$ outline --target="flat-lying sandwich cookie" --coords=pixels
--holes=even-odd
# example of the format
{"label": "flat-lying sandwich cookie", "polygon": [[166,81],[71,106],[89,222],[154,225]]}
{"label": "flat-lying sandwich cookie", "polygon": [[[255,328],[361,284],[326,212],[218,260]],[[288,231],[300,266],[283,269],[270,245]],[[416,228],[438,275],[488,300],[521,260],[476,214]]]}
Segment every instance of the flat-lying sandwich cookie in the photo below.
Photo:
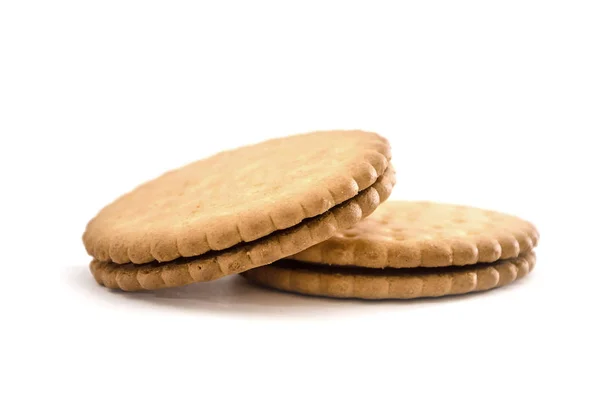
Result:
{"label": "flat-lying sandwich cookie", "polygon": [[442,268],[388,268],[382,269],[308,264],[304,262],[284,259],[273,264],[250,270],[241,274],[247,279],[259,285],[286,291],[310,295],[341,298],[382,299],[408,299],[463,294],[478,291],[482,291],[506,285],[525,276],[533,269],[536,259],[534,252],[528,252],[516,258],[468,266],[453,266]]}
{"label": "flat-lying sandwich cookie", "polygon": [[378,268],[389,267],[399,268],[412,267],[439,267],[455,265],[468,265],[483,262],[494,262],[500,259],[514,258],[523,253],[531,251],[537,244],[539,236],[537,229],[529,222],[514,216],[494,211],[465,206],[428,202],[398,201],[388,201],[382,205],[368,218],[351,228],[339,231],[330,239],[292,256],[292,259],[308,262]]}
{"label": "flat-lying sandwich cookie", "polygon": [[170,172],[140,186],[106,207],[89,223],[83,238],[88,253],[95,258],[90,265],[91,271],[98,282],[109,287],[128,290],[151,289],[182,285],[198,281],[207,281],[267,264],[305,249],[330,237],[338,230],[352,226],[370,213],[388,197],[395,182],[395,173],[389,162],[391,154],[387,140],[376,134],[362,131],[331,131],[305,134],[277,139],[221,153]]}
{"label": "flat-lying sandwich cookie", "polygon": [[532,250],[537,244],[539,236],[535,227],[530,223],[514,216],[476,208],[428,202],[411,202],[389,201],[380,206],[371,216],[353,227],[337,232],[334,237],[286,259],[264,267],[251,270],[241,275],[258,284],[292,292],[323,296],[372,299],[402,299],[459,294],[485,290],[505,285],[529,273],[535,264],[535,256]]}

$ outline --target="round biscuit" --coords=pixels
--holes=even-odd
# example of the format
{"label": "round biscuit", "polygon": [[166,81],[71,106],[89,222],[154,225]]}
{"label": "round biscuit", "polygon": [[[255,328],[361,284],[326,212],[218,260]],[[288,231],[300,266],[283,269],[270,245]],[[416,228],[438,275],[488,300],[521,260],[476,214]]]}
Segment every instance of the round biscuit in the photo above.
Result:
{"label": "round biscuit", "polygon": [[340,230],[330,239],[292,256],[292,259],[306,262],[376,268],[441,267],[455,265],[470,265],[482,262],[494,262],[500,259],[514,258],[533,249],[537,244],[539,237],[537,229],[529,222],[514,216],[494,211],[465,206],[428,202],[398,201],[386,201],[371,216],[348,229]]}
{"label": "round biscuit", "polygon": [[372,213],[378,205],[389,197],[395,181],[395,174],[391,164],[374,184],[362,191],[356,196],[334,207],[323,214],[304,221],[294,227],[272,233],[263,238],[220,251],[211,252],[192,258],[182,258],[166,263],[155,262],[144,264],[117,264],[94,259],[89,266],[96,281],[100,284],[110,288],[128,291],[151,290],[185,285],[190,283],[213,280],[231,274],[239,273],[252,268],[265,265],[298,252],[310,246],[330,238],[338,229],[350,227]]}
{"label": "round biscuit", "polygon": [[323,131],[290,136],[222,152],[171,171],[143,184],[106,206],[88,223],[83,236],[83,242],[89,254],[100,261],[122,264],[131,263],[169,262],[182,257],[193,257],[212,251],[224,250],[243,243],[257,240],[279,230],[284,230],[299,224],[305,219],[315,217],[352,198],[375,182],[387,168],[391,153],[388,141],[375,133],[353,130],[340,131]]}

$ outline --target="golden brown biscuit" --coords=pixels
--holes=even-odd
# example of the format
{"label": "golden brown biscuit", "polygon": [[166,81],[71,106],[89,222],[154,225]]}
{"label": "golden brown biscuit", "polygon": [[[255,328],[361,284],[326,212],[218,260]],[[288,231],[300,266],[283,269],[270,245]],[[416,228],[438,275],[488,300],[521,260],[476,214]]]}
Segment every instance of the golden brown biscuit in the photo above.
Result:
{"label": "golden brown biscuit", "polygon": [[262,238],[278,230],[285,230],[299,224],[304,220],[318,216],[340,204],[357,196],[359,192],[369,188],[387,170],[391,152],[387,140],[377,134],[361,131],[330,131],[303,134],[276,139],[220,153],[169,172],[136,188],[104,208],[88,223],[83,239],[87,252],[97,260],[119,264],[134,263],[168,262],[183,257],[194,257],[212,251],[219,251]]}
{"label": "golden brown biscuit", "polygon": [[470,207],[429,202],[389,201],[383,204],[368,218],[350,228],[336,232],[334,237],[292,256],[293,259],[306,262],[378,268],[389,267],[399,268],[414,267],[441,267],[455,265],[468,265],[483,262],[492,262],[502,259],[513,258],[530,251],[537,245],[539,234],[535,227],[530,223],[517,217],[493,211]]}
{"label": "golden brown biscuit", "polygon": [[130,291],[148,289],[155,289],[185,285],[194,282],[214,280],[225,275],[238,273],[259,266],[265,265],[309,247],[330,237],[338,230],[352,226],[365,217],[372,213],[381,202],[387,199],[395,182],[395,173],[390,164],[376,182],[352,198],[315,217],[303,220],[300,224],[284,230],[274,232],[265,237],[224,250],[209,252],[199,256],[188,258],[181,258],[165,263],[155,261],[147,264],[120,264],[96,260],[91,261],[90,269],[94,277],[99,284],[112,288]]}
{"label": "golden brown biscuit", "polygon": [[533,269],[536,259],[534,252],[528,252],[516,258],[500,260],[496,262],[465,266],[454,266],[442,268],[389,268],[381,269],[340,266],[319,265],[285,259],[270,265],[252,269],[240,275],[261,286],[266,286],[285,291],[310,295],[343,298],[378,299],[407,299],[461,294],[487,290],[505,285],[525,276]]}

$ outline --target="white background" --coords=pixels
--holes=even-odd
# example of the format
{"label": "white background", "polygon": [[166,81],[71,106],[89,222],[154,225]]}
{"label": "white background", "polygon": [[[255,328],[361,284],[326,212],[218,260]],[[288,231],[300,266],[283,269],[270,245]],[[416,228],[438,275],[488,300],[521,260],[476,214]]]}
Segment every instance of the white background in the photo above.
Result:
{"label": "white background", "polygon": [[[598,134],[600,130],[600,10],[598,1],[484,1],[346,2],[213,2],[219,6],[193,1],[9,1],[0,1],[0,114],[2,306],[0,394],[7,396],[57,392],[63,395],[290,395],[536,395],[550,391],[565,395],[598,395],[598,268]],[[259,290],[238,277],[156,293],[128,294],[111,292],[96,285],[87,269],[89,259],[80,241],[85,224],[105,204],[149,178],[219,150],[297,132],[338,128],[360,128],[379,132],[391,140],[398,177],[393,199],[417,198],[468,204],[513,213],[536,223],[541,233],[537,267],[531,276],[504,289],[464,297],[408,302],[364,302],[317,299]]]}

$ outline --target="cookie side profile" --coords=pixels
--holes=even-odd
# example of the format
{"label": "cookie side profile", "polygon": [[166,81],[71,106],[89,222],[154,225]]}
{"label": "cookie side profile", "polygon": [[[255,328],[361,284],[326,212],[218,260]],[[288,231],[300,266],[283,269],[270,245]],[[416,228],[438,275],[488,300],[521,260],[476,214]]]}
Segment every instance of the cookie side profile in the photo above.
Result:
{"label": "cookie side profile", "polygon": [[318,265],[291,260],[282,260],[270,265],[249,270],[240,275],[256,284],[280,290],[308,295],[339,298],[380,299],[409,299],[464,294],[492,289],[509,284],[523,277],[533,270],[536,260],[534,252],[528,252],[516,258],[500,260],[492,263],[481,263],[476,265],[439,268],[393,268],[380,269],[340,266]]}
{"label": "cookie side profile", "polygon": [[312,245],[331,237],[337,230],[350,227],[373,212],[379,204],[388,198],[395,182],[395,172],[390,165],[384,173],[373,185],[362,191],[356,196],[318,216],[303,221],[294,227],[272,233],[263,238],[218,252],[211,252],[192,258],[181,258],[167,263],[129,264],[122,265],[95,259],[90,263],[90,270],[98,283],[109,288],[131,291],[140,290],[149,290],[186,285],[195,282],[214,280],[229,274],[239,273],[252,268],[262,266],[305,249]]}
{"label": "cookie side profile", "polygon": [[396,268],[460,266],[484,262],[489,263],[504,259],[514,258],[530,251],[538,244],[539,234],[534,225],[520,218],[499,212],[464,206],[429,202],[395,201],[387,201],[368,218],[351,228],[339,231],[330,239],[292,256],[292,258],[301,261],[346,266],[357,266],[375,268],[391,267]]}
{"label": "cookie side profile", "polygon": [[274,232],[288,229],[319,215],[352,198],[375,183],[388,167],[391,151],[386,139],[374,133],[359,131],[328,131],[295,135],[223,152],[166,173],[136,188],[102,209],[87,225],[83,240],[88,253],[97,260],[114,264],[168,262],[184,257],[195,257],[211,251],[220,251],[265,237]]}

